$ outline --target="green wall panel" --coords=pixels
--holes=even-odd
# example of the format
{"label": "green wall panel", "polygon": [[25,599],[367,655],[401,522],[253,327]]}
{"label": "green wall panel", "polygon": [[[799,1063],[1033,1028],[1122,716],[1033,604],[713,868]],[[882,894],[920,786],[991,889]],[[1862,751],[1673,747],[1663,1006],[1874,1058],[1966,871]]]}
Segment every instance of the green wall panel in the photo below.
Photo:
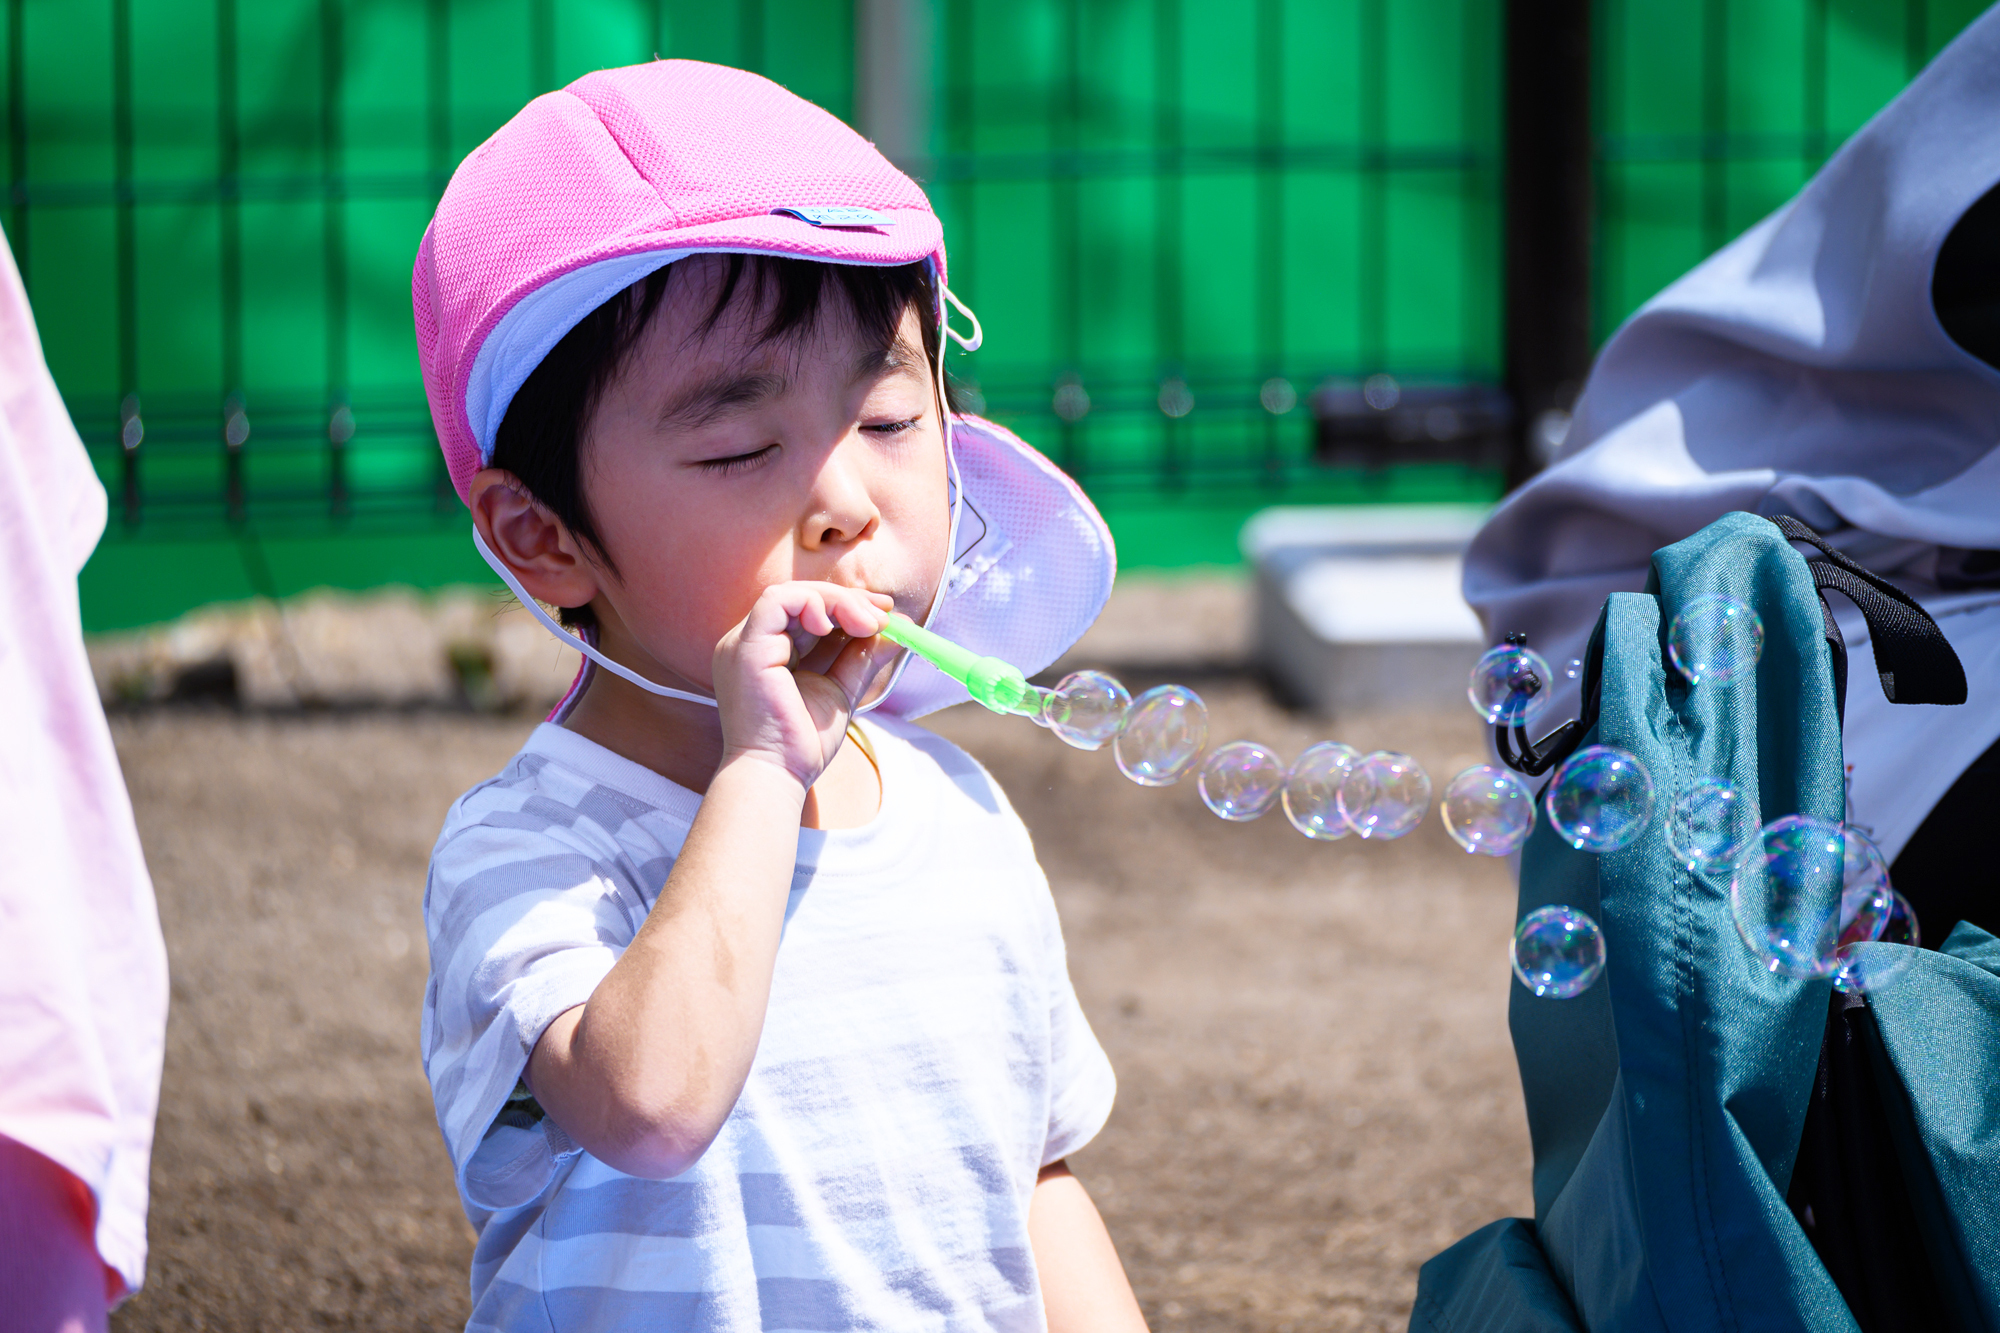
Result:
{"label": "green wall panel", "polygon": [[[989,343],[960,368],[989,408],[1070,463],[1100,498],[1257,481],[1284,490],[1313,483],[1309,413],[1297,403],[1321,381],[1384,372],[1424,378],[1491,380],[1498,372],[1496,0],[1191,3],[1186,0],[942,0],[935,194],[953,247],[954,283],[980,308]],[[1293,407],[1276,417],[1259,405],[1260,385],[1287,379]],[[1079,384],[1089,410],[1067,422],[1055,408]],[[1186,385],[1193,409],[1181,418],[1162,411]]]}
{"label": "green wall panel", "polygon": [[1785,203],[1842,142],[1899,92],[1923,65],[1986,6],[1973,0],[1709,0],[1679,5],[1603,0],[1597,26],[1598,220],[1596,323],[1600,340],[1668,282]]}
{"label": "green wall panel", "polygon": [[[450,169],[529,98],[591,69],[668,54],[754,67],[844,117],[854,109],[854,6],[834,0],[5,0],[7,201],[0,216],[29,283],[51,364],[113,499],[113,524],[83,586],[92,624],[123,624],[248,589],[241,551],[272,550],[273,584],[479,577],[463,553],[426,563],[465,534],[441,474],[418,378],[407,291],[414,247]],[[1499,0],[931,0],[932,94],[921,175],[947,225],[955,285],[986,322],[987,349],[953,361],[970,397],[1071,467],[1111,514],[1130,563],[1230,560],[1239,517],[1267,501],[1491,497],[1497,477],[1450,466],[1339,473],[1313,463],[1307,397],[1318,384],[1385,371],[1406,378],[1490,383],[1501,371]],[[1596,19],[1598,170],[1596,324],[1601,338],[1667,282],[1777,206],[1981,8],[1964,0],[1600,0]]]}

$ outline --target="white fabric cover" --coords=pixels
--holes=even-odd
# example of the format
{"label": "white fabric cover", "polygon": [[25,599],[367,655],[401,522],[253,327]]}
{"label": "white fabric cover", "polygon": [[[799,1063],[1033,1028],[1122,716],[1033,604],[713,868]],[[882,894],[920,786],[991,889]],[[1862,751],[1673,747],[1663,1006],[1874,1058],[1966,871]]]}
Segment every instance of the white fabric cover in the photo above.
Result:
{"label": "white fabric cover", "polygon": [[[1939,247],[1961,215],[2000,179],[2000,10],[1977,19],[1909,88],[1855,135],[1793,200],[1646,304],[1599,354],[1558,461],[1505,501],[1469,547],[1463,591],[1493,639],[1518,630],[1552,663],[1580,656],[1606,595],[1644,587],[1651,552],[1694,533],[1728,510],[1795,515],[1867,566],[1899,580],[1924,603],[1952,611],[1947,634],[1983,648],[2000,596],[1945,596],[1932,580],[1939,547],[2000,549],[2000,373],[1957,346],[1937,321],[1929,288]],[[1982,653],[1966,656],[1971,702],[1955,708],[1886,705],[1862,651],[1851,666],[1847,739],[1857,821],[1875,826],[1892,858],[1964,766],[1913,744],[1920,732],[1949,731],[1970,760],[2000,735],[2000,679],[1981,671]],[[1567,685],[1550,717],[1573,716],[1575,685]]]}
{"label": "white fabric cover", "polygon": [[[931,629],[965,647],[1008,661],[1031,676],[1049,666],[1083,635],[1108,601],[1116,571],[1115,547],[1107,525],[1077,485],[1049,460],[1004,428],[978,417],[959,416],[952,440],[965,497],[953,559]],[[914,656],[878,710],[909,719],[970,698],[965,688]]]}

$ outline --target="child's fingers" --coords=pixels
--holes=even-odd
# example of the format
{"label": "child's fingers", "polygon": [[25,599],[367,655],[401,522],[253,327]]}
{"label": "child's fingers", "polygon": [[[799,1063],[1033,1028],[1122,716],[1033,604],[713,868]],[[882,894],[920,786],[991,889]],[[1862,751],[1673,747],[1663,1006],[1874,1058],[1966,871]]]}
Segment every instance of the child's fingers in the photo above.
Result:
{"label": "child's fingers", "polygon": [[817,637],[839,628],[858,637],[870,637],[878,632],[894,602],[886,595],[824,582],[794,581],[766,587],[744,623],[745,635],[775,634],[796,626]]}
{"label": "child's fingers", "polygon": [[841,648],[829,642],[825,653],[814,652],[831,637],[873,639],[887,619],[889,597],[862,589],[814,581],[795,581],[766,587],[743,622],[725,643],[734,642],[745,655],[741,661],[766,666],[799,666],[836,657]]}
{"label": "child's fingers", "polygon": [[817,638],[834,629],[834,621],[828,613],[822,589],[825,585],[792,582],[771,585],[760,595],[743,624],[742,638],[753,639],[787,635],[796,627]]}
{"label": "child's fingers", "polygon": [[841,688],[851,708],[865,698],[867,690],[884,665],[895,656],[895,647],[885,641],[872,638],[855,638],[849,640],[825,671],[825,676]]}
{"label": "child's fingers", "polygon": [[834,615],[841,629],[857,638],[870,638],[879,633],[893,604],[892,600],[883,595],[852,589],[840,589],[841,596],[830,600],[828,608]]}
{"label": "child's fingers", "polygon": [[790,627],[803,607],[803,594],[787,597],[792,585],[773,585],[760,594],[742,623],[741,639],[752,640],[785,633]]}
{"label": "child's fingers", "polygon": [[799,620],[801,626],[817,636],[822,636],[838,628],[858,638],[871,637],[880,631],[888,610],[875,600],[881,595],[865,590],[827,583],[810,582],[780,586],[802,589],[806,594]]}

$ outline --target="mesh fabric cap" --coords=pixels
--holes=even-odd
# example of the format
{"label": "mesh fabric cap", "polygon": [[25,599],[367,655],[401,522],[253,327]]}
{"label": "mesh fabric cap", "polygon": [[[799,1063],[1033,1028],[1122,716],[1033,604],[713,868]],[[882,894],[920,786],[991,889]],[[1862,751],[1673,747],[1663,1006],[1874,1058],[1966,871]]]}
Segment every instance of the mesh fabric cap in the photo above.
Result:
{"label": "mesh fabric cap", "polygon": [[[1110,532],[1091,503],[1067,475],[1009,431],[980,417],[960,416],[954,433],[956,454],[965,496],[956,553],[932,628],[945,637],[981,653],[1004,658],[1031,676],[1050,665],[1092,625],[1109,596],[1117,562]],[[880,709],[897,716],[914,717],[969,698],[964,687],[915,656]]]}
{"label": "mesh fabric cap", "polygon": [[[642,270],[669,252],[751,252],[849,264],[898,265],[929,259],[945,278],[941,227],[920,188],[840,120],[753,73],[677,59],[594,73],[532,102],[459,165],[420,244],[411,282],[418,348],[431,413],[454,486],[463,500],[514,389],[557,339],[620,286],[596,278]],[[1108,597],[1116,562],[1110,534],[1087,498],[1059,469],[1009,432],[975,418],[959,418],[951,436],[964,493],[959,540],[931,626],[946,636],[1033,673],[1047,666],[1087,629]],[[912,661],[881,710],[909,718],[967,697],[963,688],[920,661]],[[881,217],[879,226],[821,226],[776,209],[862,208]]]}
{"label": "mesh fabric cap", "polygon": [[[462,500],[482,462],[463,398],[473,364],[488,335],[522,298],[566,273],[621,256],[668,250],[744,250],[847,263],[904,264],[932,257],[944,273],[940,226],[921,190],[840,120],[753,73],[677,59],[594,73],[530,103],[459,165],[421,242],[413,276],[413,305],[426,393],[452,479]],[[773,209],[824,206],[865,206],[888,219],[880,228],[824,228]]]}

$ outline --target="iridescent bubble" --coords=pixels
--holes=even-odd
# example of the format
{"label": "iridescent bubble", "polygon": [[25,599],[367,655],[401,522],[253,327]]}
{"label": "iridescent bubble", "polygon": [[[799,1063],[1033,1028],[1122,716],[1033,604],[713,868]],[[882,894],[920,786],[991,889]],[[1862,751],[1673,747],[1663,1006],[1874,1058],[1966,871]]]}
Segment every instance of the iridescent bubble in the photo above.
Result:
{"label": "iridescent bubble", "polygon": [[1216,816],[1235,823],[1258,819],[1278,801],[1286,780],[1286,770],[1277,755],[1265,746],[1241,740],[1215,749],[1202,765],[1198,777],[1198,790],[1203,801]]}
{"label": "iridescent bubble", "polygon": [[1564,669],[1564,679],[1571,682],[1579,682],[1583,676],[1584,664],[1581,658],[1574,658],[1569,660]]}
{"label": "iridescent bubble", "polygon": [[1744,604],[1722,596],[1704,596],[1688,603],[1670,620],[1667,649],[1674,665],[1692,685],[1706,681],[1723,682],[1751,671],[1761,656],[1765,630],[1757,613]]}
{"label": "iridescent bubble", "polygon": [[1542,713],[1548,704],[1554,679],[1546,661],[1531,649],[1515,644],[1503,644],[1485,652],[1471,670],[1467,694],[1475,711],[1487,722],[1508,725],[1527,723]]}
{"label": "iridescent bubble", "polygon": [[1649,823],[1654,805],[1654,787],[1649,773],[1635,756],[1619,748],[1599,745],[1578,750],[1558,768],[1546,794],[1546,808],[1552,828],[1576,849],[1602,854],[1622,848],[1637,840]]}
{"label": "iridescent bubble", "polygon": [[1045,698],[1040,720],[1067,743],[1079,749],[1094,751],[1115,738],[1124,725],[1131,698],[1124,686],[1114,677],[1098,671],[1084,670],[1065,676]]}
{"label": "iridescent bubble", "polygon": [[1843,880],[1838,934],[1833,962],[1835,986],[1843,991],[1864,992],[1890,984],[1907,970],[1915,955],[1899,950],[1857,950],[1853,946],[1882,942],[1914,944],[1918,934],[1914,913],[1907,901],[1891,886],[1887,862],[1872,838],[1855,826],[1843,825]]}
{"label": "iridescent bubble", "polygon": [[1865,879],[1859,882],[1851,882],[1843,887],[1835,952],[1853,944],[1871,942],[1881,939],[1895,910],[1896,892],[1885,879]]}
{"label": "iridescent bubble", "polygon": [[[1843,888],[1844,902],[1849,894],[1879,891],[1889,886],[1889,867],[1878,846],[1868,834],[1856,826],[1843,824]],[[1854,914],[1843,907],[1843,921]]]}
{"label": "iridescent bubble", "polygon": [[1718,870],[1732,867],[1756,835],[1758,827],[1753,804],[1727,782],[1706,777],[1697,781],[1675,801],[1669,812],[1664,835],[1676,862],[1692,870]]}
{"label": "iridescent bubble", "polygon": [[1807,815],[1788,815],[1765,825],[1737,866],[1730,893],[1732,915],[1740,936],[1766,969],[1792,977],[1820,977],[1832,971],[1840,927],[1845,857],[1842,826]]}
{"label": "iridescent bubble", "polygon": [[1917,918],[1906,897],[1884,883],[1883,889],[1889,903],[1872,925],[1873,933],[1867,938],[1848,939],[1845,930],[1835,958],[1834,985],[1847,994],[1879,991],[1899,980],[1914,964],[1921,939]]}
{"label": "iridescent bubble", "polygon": [[1419,823],[1427,809],[1432,787],[1427,774],[1409,755],[1378,750],[1355,762],[1338,789],[1338,812],[1362,839],[1390,840],[1404,836]]}
{"label": "iridescent bubble", "polygon": [[1544,906],[1524,916],[1517,928],[1510,950],[1512,968],[1518,980],[1536,996],[1566,999],[1579,995],[1597,980],[1605,964],[1605,945],[1600,927],[1589,915],[1563,904]]}
{"label": "iridescent bubble", "polygon": [[1194,766],[1207,740],[1207,715],[1204,703],[1194,692],[1180,685],[1161,685],[1139,695],[1126,710],[1124,724],[1113,741],[1114,756],[1122,773],[1142,786],[1159,787],[1174,784]]}
{"label": "iridescent bubble", "polygon": [[1346,837],[1352,830],[1338,809],[1339,787],[1361,755],[1354,748],[1338,742],[1327,741],[1316,744],[1303,753],[1287,775],[1282,795],[1283,806],[1288,819],[1300,833],[1317,840],[1335,840]]}
{"label": "iridescent bubble", "polygon": [[1506,856],[1524,844],[1534,826],[1535,806],[1533,795],[1517,775],[1499,767],[1480,765],[1462,771],[1448,784],[1440,804],[1441,815],[1449,835],[1468,853],[1495,856]]}

